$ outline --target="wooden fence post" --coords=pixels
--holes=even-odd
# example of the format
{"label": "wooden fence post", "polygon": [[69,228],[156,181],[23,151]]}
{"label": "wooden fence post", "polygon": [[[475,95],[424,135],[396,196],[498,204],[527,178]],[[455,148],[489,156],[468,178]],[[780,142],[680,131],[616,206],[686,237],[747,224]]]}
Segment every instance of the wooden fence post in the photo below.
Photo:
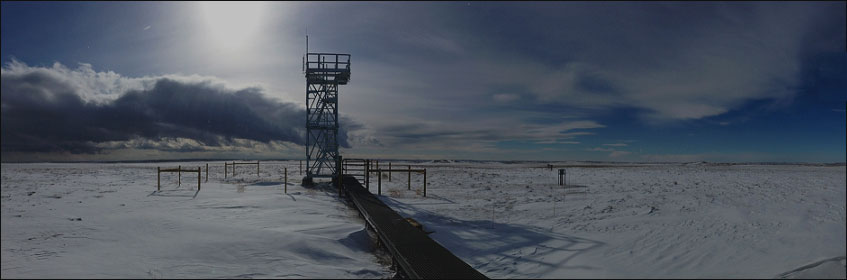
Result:
{"label": "wooden fence post", "polygon": [[228,170],[228,163],[225,162],[225,179],[227,178]]}
{"label": "wooden fence post", "polygon": [[343,168],[342,163],[343,165],[343,160],[341,155],[338,155],[338,158],[336,164],[336,171],[338,175],[337,179],[338,189],[338,194],[340,198],[342,195],[342,188],[343,172]]}
{"label": "wooden fence post", "polygon": [[201,169],[198,165],[197,169],[198,175],[198,191],[200,190],[201,186]]}
{"label": "wooden fence post", "polygon": [[284,178],[284,193],[288,194],[287,193],[287,167],[285,167],[284,172],[285,173]]}
{"label": "wooden fence post", "polygon": [[370,159],[366,159],[365,166],[365,181],[366,189],[369,190],[369,183],[370,165]]}
{"label": "wooden fence post", "polygon": [[179,165],[178,168],[178,186],[181,186],[181,165]]}
{"label": "wooden fence post", "polygon": [[259,174],[259,167],[260,163],[257,159],[257,177],[261,176]]}
{"label": "wooden fence post", "polygon": [[299,175],[302,175],[302,160],[300,160],[299,163]]}
{"label": "wooden fence post", "polygon": [[206,163],[206,176],[205,181],[208,182],[208,163]]}
{"label": "wooden fence post", "polygon": [[408,170],[407,175],[408,176],[407,179],[407,190],[410,190],[410,185],[411,169],[410,165],[407,165]]}
{"label": "wooden fence post", "polygon": [[424,170],[424,184],[423,193],[423,197],[426,197],[427,183],[427,172],[425,168]]}
{"label": "wooden fence post", "polygon": [[392,172],[391,173],[392,168],[392,164],[393,163],[389,162],[389,172],[388,181],[391,182]]}
{"label": "wooden fence post", "polygon": [[157,191],[160,191],[160,173],[161,175],[160,167],[157,166]]}
{"label": "wooden fence post", "polygon": [[564,169],[558,169],[559,185],[564,185]]}

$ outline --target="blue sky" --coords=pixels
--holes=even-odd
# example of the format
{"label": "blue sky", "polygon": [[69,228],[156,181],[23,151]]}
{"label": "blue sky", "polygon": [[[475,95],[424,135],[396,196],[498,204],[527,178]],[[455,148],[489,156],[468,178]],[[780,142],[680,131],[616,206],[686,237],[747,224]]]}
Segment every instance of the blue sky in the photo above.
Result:
{"label": "blue sky", "polygon": [[2,160],[119,160],[189,158],[303,158],[305,82],[300,68],[307,32],[311,51],[352,53],[352,81],[340,88],[343,155],[358,157],[436,159],[750,162],[755,161],[844,162],[847,95],[847,55],[844,2],[267,2],[235,3],[173,2],[2,2]]}

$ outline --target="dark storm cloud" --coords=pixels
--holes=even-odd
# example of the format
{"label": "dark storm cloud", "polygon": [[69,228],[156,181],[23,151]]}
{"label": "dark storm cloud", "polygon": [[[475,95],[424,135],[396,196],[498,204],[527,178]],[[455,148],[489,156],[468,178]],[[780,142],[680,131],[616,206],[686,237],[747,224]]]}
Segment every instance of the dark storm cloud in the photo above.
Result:
{"label": "dark storm cloud", "polygon": [[[5,69],[2,75],[2,152],[49,152],[98,153],[102,148],[98,143],[139,139],[159,140],[164,139],[191,139],[204,146],[228,146],[237,138],[261,142],[282,141],[304,145],[304,130],[305,110],[296,104],[277,101],[267,97],[257,88],[248,88],[234,91],[205,82],[187,82],[163,77],[151,79],[149,88],[128,90],[111,100],[96,102],[86,99],[85,88],[80,88],[64,77],[48,71],[31,71],[23,73]],[[340,131],[340,146],[349,147],[346,127]],[[148,141],[134,141],[139,149],[156,148]],[[176,150],[182,151],[197,151],[197,146],[183,145]],[[363,126],[350,119],[341,119],[355,129]],[[116,79],[115,86],[121,82]]]}

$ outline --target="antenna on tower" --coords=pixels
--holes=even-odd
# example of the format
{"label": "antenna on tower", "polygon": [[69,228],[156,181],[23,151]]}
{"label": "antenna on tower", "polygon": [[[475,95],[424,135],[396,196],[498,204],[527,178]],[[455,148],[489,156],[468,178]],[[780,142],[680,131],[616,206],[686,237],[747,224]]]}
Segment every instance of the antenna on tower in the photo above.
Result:
{"label": "antenna on tower", "polygon": [[306,27],[306,51],[302,58],[302,72],[305,73],[306,71],[306,56],[308,56],[308,31]]}

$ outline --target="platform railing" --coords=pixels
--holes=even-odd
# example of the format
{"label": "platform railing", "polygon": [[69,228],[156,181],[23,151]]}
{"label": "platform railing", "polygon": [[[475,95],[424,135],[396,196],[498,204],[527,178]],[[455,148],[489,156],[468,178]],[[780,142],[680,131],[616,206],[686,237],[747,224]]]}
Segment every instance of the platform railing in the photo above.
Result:
{"label": "platform railing", "polygon": [[307,72],[321,72],[330,71],[334,72],[345,71],[350,71],[350,54],[317,53],[308,53],[306,56],[306,68]]}

